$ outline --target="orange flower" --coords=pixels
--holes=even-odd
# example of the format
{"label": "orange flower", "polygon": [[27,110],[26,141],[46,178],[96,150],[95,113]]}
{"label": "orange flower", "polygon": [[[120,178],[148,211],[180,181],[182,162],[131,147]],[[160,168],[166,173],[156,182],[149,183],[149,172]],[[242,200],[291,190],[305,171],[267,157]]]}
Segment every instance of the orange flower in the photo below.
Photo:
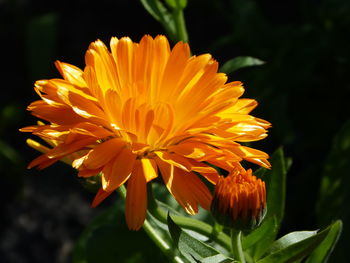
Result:
{"label": "orange flower", "polygon": [[243,169],[237,169],[225,178],[221,176],[216,185],[213,200],[211,206],[211,210],[217,221],[223,225],[244,230],[249,230],[260,224],[266,212],[266,194],[265,183],[261,180],[252,175],[251,169],[246,171]]}
{"label": "orange flower", "polygon": [[239,142],[247,142],[263,139],[270,124],[249,114],[257,105],[256,101],[251,99],[239,99],[245,90],[239,81],[227,83],[227,75],[218,72],[218,63],[208,54],[197,56],[190,56],[189,46],[181,41],[171,49],[165,36],[158,36],[154,39],[146,34],[138,44],[126,37],[119,39],[112,37],[110,44],[110,50],[99,40],[92,43],[85,55],[86,64],[84,71],[70,64],[57,61],[56,66],[62,75],[63,79],[40,80],[35,83],[35,90],[42,99],[32,103],[28,108],[34,115],[48,122],[47,125],[26,127],[21,131],[30,132],[40,137],[58,142],[58,145],[30,163],[29,167],[39,166],[43,168],[68,155],[75,153],[76,158],[71,165],[79,171],[78,176],[86,178],[101,173],[102,186],[93,202],[93,206],[97,205],[116,189],[127,181],[126,220],[130,229],[139,229],[144,221],[147,205],[146,184],[161,174],[164,182],[171,193],[190,215],[198,212],[198,204],[208,210],[213,196],[202,181],[194,172],[197,172],[215,185],[219,177],[216,170],[207,164],[214,165],[229,171],[240,166],[240,161],[245,160],[258,164],[264,167],[269,167],[266,153],[239,144]]}

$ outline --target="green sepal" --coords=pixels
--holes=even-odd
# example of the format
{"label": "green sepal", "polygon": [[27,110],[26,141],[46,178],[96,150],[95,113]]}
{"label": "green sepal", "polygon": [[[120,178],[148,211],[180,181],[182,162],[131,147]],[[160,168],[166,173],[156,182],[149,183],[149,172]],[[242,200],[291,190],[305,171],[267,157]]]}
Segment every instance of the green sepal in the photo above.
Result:
{"label": "green sepal", "polygon": [[238,218],[234,220],[232,218],[229,214],[224,214],[218,209],[219,205],[219,200],[218,200],[214,198],[211,205],[211,212],[216,221],[220,224],[227,227],[246,232],[250,232],[251,231],[260,225],[265,216],[267,211],[266,206],[263,208],[261,208],[258,216],[253,216],[251,211],[247,212],[249,214],[246,219],[242,218]]}

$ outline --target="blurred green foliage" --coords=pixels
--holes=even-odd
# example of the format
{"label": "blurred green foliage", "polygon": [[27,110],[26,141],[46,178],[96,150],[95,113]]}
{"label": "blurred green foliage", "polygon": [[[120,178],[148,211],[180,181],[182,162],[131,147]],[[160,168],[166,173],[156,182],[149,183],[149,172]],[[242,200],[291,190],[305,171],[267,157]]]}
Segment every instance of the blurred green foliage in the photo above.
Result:
{"label": "blurred green foliage", "polygon": [[82,263],[99,262],[103,263],[114,262],[127,263],[150,262],[166,262],[166,258],[159,250],[156,246],[148,237],[143,230],[137,232],[128,230],[124,221],[124,200],[118,200],[115,204],[93,220],[92,222],[84,231],[76,244],[73,256],[72,262],[77,263]]}
{"label": "blurred green foliage", "polygon": [[[349,185],[350,183],[350,163],[349,159],[350,153],[350,121],[349,119],[335,137],[333,142],[332,149],[325,163],[324,168],[319,196],[317,203],[317,210],[318,222],[323,226],[328,224],[336,218],[341,219],[349,223],[350,209],[347,205],[350,201]],[[347,245],[350,240],[350,227],[346,224],[342,233],[339,244],[336,247],[334,259],[340,262],[342,259],[347,257]]]}
{"label": "blurred green foliage", "polygon": [[[258,99],[260,106],[253,112],[256,116],[269,120],[273,125],[268,138],[261,142],[254,143],[255,147],[271,153],[282,144],[286,154],[294,160],[287,178],[286,213],[281,229],[282,233],[302,229],[313,229],[341,217],[344,221],[344,234],[333,256],[335,262],[346,262],[345,253],[346,242],[349,238],[348,202],[346,176],[350,173],[346,147],[350,131],[342,126],[348,119],[348,99],[350,95],[350,83],[348,79],[350,64],[349,34],[350,22],[350,2],[346,0],[273,1],[245,0],[232,0],[212,1],[192,0],[187,3],[185,16],[190,42],[193,54],[209,52],[222,64],[237,56],[251,56],[266,62],[263,66],[242,69],[229,75],[230,79],[243,81],[246,88],[245,97]],[[1,72],[2,80],[2,94],[0,98],[0,164],[2,195],[5,204],[2,210],[4,225],[11,221],[11,217],[18,217],[26,211],[8,212],[14,199],[22,192],[23,175],[26,164],[38,154],[25,146],[25,135],[17,133],[18,128],[34,123],[35,119],[25,112],[25,107],[37,97],[32,88],[35,79],[57,77],[53,62],[57,59],[80,66],[84,64],[84,53],[89,43],[98,38],[108,42],[111,36],[131,36],[136,42],[144,34],[165,34],[161,26],[146,12],[139,1],[110,1],[102,0],[92,5],[80,0],[52,2],[7,0],[0,3],[0,18],[1,30],[4,67]],[[17,252],[27,256],[34,252],[23,249]],[[30,187],[32,179],[27,178],[26,182]],[[322,181],[322,190],[319,196],[319,188]],[[333,145],[333,137],[339,134]],[[318,218],[315,209],[318,203]],[[60,173],[52,169],[49,173]],[[341,190],[333,191],[339,186]],[[42,262],[49,261],[43,257]]]}

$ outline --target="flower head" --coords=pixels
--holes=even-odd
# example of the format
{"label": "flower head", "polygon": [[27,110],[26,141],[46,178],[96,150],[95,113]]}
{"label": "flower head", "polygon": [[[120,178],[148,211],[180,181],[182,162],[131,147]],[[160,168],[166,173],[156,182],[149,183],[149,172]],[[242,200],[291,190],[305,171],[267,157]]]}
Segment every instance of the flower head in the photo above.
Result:
{"label": "flower head", "polygon": [[239,143],[259,140],[266,137],[266,129],[271,125],[266,121],[254,117],[248,114],[258,105],[254,99],[239,99],[244,91],[241,83],[236,81],[227,83],[227,75],[218,72],[218,63],[208,54],[197,56],[190,56],[189,45],[179,42],[171,49],[165,36],[152,37],[145,35],[138,44],[126,37],[119,39],[113,37],[110,42],[110,50],[99,40],[92,43],[85,54],[86,67],[82,70],[70,64],[57,61],[56,66],[64,79],[39,80],[35,84],[35,90],[41,98],[29,105],[28,109],[34,115],[49,123],[42,125],[26,127],[21,131],[30,132],[47,140],[54,140],[57,144],[50,150],[31,162],[29,166],[43,168],[73,153],[75,157],[72,165],[79,171],[78,176],[89,177],[101,173],[102,188],[98,192],[93,202],[93,206],[97,205],[117,188],[127,182],[126,218],[129,229],[139,229],[145,218],[147,203],[146,184],[160,175],[169,191],[188,213],[195,214],[198,210],[198,204],[208,210],[213,196],[195,172],[199,173],[214,185],[220,177],[212,165],[230,171],[240,166],[240,161],[246,160],[269,168],[268,155],[261,151],[244,146]]}
{"label": "flower head", "polygon": [[237,169],[226,177],[220,177],[215,187],[215,192],[211,206],[211,210],[217,221],[223,225],[243,230],[249,230],[260,224],[260,223],[264,217],[266,210],[266,194],[265,183],[261,180],[252,175],[251,169],[246,171],[243,169],[239,170]]}

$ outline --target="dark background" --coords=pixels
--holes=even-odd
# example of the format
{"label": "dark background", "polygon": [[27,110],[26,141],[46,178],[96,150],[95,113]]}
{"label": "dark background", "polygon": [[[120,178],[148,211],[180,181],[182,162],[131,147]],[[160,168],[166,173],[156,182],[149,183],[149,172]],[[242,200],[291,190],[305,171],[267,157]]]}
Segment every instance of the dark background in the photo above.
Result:
{"label": "dark background", "polygon": [[[322,213],[327,213],[327,207],[321,207],[316,214],[320,182],[334,137],[349,118],[349,95],[350,43],[349,39],[350,17],[350,0],[271,1],[245,0],[232,0],[214,1],[190,0],[185,12],[192,54],[211,53],[221,64],[236,56],[254,56],[267,62],[264,66],[242,69],[229,76],[231,80],[242,80],[246,88],[245,97],[257,99],[260,104],[253,114],[270,121],[273,125],[268,138],[252,145],[271,154],[277,148],[282,145],[287,156],[292,158],[293,164],[288,174],[286,214],[281,234],[291,231],[316,229],[323,226]],[[35,80],[59,76],[52,63],[57,59],[80,67],[84,67],[84,54],[90,42],[99,38],[108,44],[111,36],[129,36],[136,42],[146,33],[154,36],[165,33],[161,26],[143,8],[139,1],[120,0],[116,1],[57,1],[1,0],[0,5],[1,43],[0,154],[1,189],[0,246],[1,262],[70,262],[71,252],[75,241],[84,228],[99,211],[113,202],[113,197],[96,209],[89,208],[93,195],[85,190],[76,178],[74,171],[62,164],[57,164],[43,171],[26,170],[25,166],[39,154],[24,144],[28,135],[19,133],[18,128],[36,123],[35,119],[24,109],[32,101],[38,99],[32,87]],[[345,241],[341,240],[332,262],[345,262]],[[350,206],[342,199],[339,207]],[[349,174],[347,169],[340,173]]]}

